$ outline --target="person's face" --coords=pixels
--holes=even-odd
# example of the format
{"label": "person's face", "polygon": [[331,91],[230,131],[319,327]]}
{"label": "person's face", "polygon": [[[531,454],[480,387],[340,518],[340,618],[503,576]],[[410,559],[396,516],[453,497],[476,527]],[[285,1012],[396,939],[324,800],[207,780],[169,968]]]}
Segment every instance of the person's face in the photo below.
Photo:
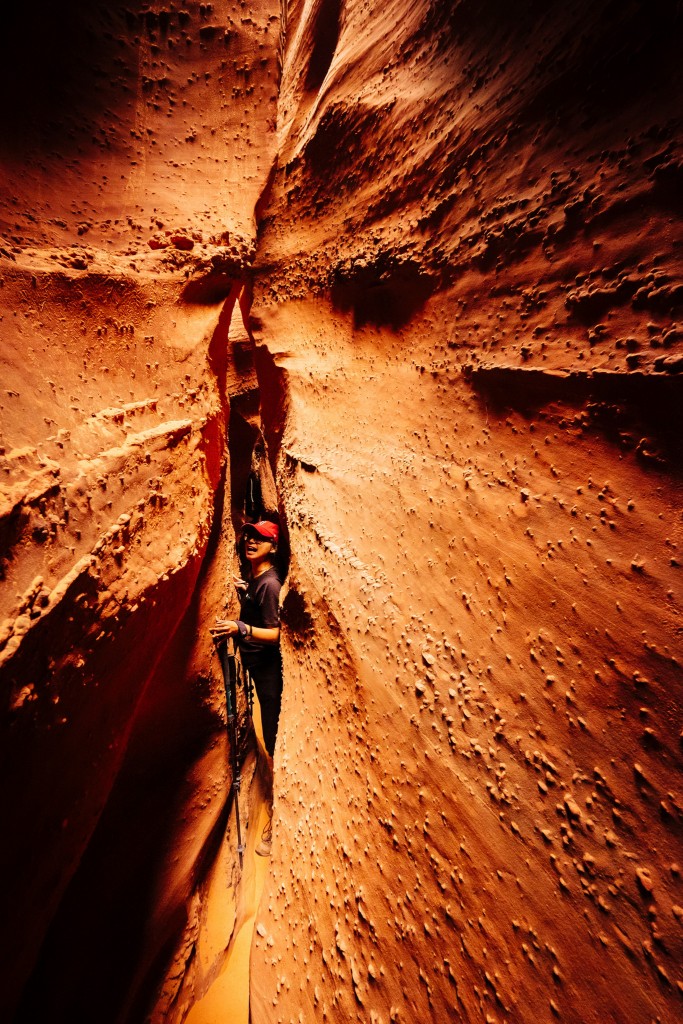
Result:
{"label": "person's face", "polygon": [[244,535],[244,546],[245,554],[248,560],[258,559],[267,556],[272,550],[272,541],[260,536],[253,531],[247,531]]}

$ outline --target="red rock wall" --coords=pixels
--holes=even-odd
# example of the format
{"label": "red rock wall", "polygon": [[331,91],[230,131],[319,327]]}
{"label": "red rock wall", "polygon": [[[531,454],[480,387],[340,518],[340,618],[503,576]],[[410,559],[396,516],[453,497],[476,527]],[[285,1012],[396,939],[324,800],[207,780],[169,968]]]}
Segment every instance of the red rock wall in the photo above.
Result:
{"label": "red rock wall", "polygon": [[671,5],[350,4],[343,4],[328,68],[312,71],[312,54],[333,4],[291,5],[278,120],[279,166],[257,253],[256,336],[273,361],[263,360],[262,394],[280,393],[270,435],[280,440],[279,481],[292,541],[284,719],[277,755],[276,844],[252,956],[252,1014],[255,1021],[660,1021],[680,1019],[682,993],[680,544],[681,305],[679,16]]}
{"label": "red rock wall", "polygon": [[[251,955],[253,1021],[304,1020],[672,1021],[681,1017],[680,458],[680,17],[676,4],[340,3],[272,4],[33,7],[6,15],[0,64],[3,93],[0,240],[2,626],[0,676],[6,700],[2,741],[5,913],[2,997],[20,1020],[181,1020],[220,970],[220,941],[200,937],[212,905],[207,875],[225,825],[229,779],[218,676],[204,629],[224,603],[235,495],[246,475],[259,395],[292,553],[285,621],[286,695],[276,763],[276,843]],[[254,259],[256,372],[231,312]],[[230,406],[234,415],[228,468],[224,441]]]}
{"label": "red rock wall", "polygon": [[0,45],[3,103],[0,184],[0,380],[0,675],[3,695],[1,820],[4,954],[0,971],[4,1020],[19,1003],[18,1019],[91,1020],[138,1019],[186,926],[190,957],[195,891],[224,826],[229,780],[220,676],[206,630],[226,599],[225,578],[232,562],[226,431],[230,400],[258,404],[253,362],[231,315],[254,251],[254,208],[273,160],[279,19],[277,4],[40,4],[6,12]]}

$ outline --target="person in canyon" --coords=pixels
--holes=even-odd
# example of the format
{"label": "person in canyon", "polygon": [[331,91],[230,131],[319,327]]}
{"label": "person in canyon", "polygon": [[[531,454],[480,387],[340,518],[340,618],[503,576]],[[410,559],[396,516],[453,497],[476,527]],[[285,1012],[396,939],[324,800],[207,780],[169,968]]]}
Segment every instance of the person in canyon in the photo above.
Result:
{"label": "person in canyon", "polygon": [[272,809],[273,759],[283,688],[282,665],[280,647],[279,597],[282,584],[276,566],[276,560],[279,529],[276,523],[264,521],[244,525],[240,540],[241,552],[249,565],[248,580],[234,576],[234,583],[240,595],[240,620],[217,619],[216,635],[232,636],[240,650],[243,667],[248,671],[254,683],[259,702],[266,755],[268,820],[256,852],[264,857],[270,854],[272,835]]}

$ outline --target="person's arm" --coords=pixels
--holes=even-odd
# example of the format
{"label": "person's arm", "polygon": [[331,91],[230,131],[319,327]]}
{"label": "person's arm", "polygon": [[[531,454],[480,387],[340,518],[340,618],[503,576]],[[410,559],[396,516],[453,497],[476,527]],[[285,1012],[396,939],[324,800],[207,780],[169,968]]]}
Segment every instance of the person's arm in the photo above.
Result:
{"label": "person's arm", "polygon": [[215,635],[220,636],[235,636],[241,633],[247,637],[251,637],[262,642],[276,644],[279,642],[280,634],[280,627],[264,627],[252,626],[249,624],[242,624],[245,628],[245,632],[241,631],[238,620],[228,620],[216,619],[216,627],[210,631]]}
{"label": "person's arm", "polygon": [[247,635],[261,642],[277,644],[280,638],[280,627],[269,627],[247,626],[248,631]]}

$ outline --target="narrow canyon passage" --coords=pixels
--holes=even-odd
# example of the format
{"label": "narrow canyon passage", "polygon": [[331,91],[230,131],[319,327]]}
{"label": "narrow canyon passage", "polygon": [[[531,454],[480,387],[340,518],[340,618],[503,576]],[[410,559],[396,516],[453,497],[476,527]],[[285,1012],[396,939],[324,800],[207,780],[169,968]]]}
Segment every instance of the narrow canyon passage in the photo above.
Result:
{"label": "narrow canyon passage", "polygon": [[[9,11],[0,44],[0,625],[3,958],[0,962],[0,1016],[15,1023],[124,1024],[465,1021],[666,1024],[683,1018],[683,757],[681,615],[683,332],[680,4],[443,0],[224,0],[208,3],[49,4]],[[245,520],[263,513],[279,517],[288,564],[281,611],[285,690],[276,754],[272,857],[254,856],[265,815],[264,782],[242,692],[239,699],[240,814],[246,848],[240,865],[224,685],[208,627],[234,613],[235,538]]]}

